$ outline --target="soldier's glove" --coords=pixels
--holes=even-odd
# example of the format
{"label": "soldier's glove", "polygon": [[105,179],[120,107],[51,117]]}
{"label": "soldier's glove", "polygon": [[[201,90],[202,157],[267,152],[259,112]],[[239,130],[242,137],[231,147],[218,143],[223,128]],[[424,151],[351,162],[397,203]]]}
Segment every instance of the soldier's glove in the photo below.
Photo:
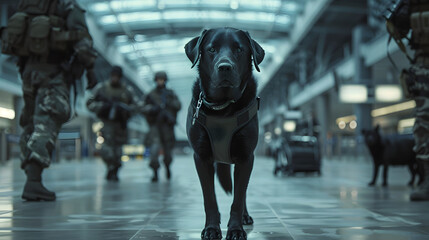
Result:
{"label": "soldier's glove", "polygon": [[87,88],[85,89],[91,89],[96,86],[98,81],[97,81],[93,68],[91,68],[86,70],[87,84]]}

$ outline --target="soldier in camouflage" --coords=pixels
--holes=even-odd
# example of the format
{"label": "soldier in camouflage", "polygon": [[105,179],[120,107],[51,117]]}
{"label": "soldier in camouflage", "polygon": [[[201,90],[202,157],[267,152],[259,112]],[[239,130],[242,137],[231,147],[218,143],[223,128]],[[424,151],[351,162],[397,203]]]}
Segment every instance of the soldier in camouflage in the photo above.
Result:
{"label": "soldier in camouflage", "polygon": [[114,66],[111,72],[111,80],[98,84],[93,91],[93,94],[87,102],[88,109],[93,112],[103,121],[104,125],[101,131],[104,142],[100,154],[107,166],[107,170],[106,179],[109,181],[118,181],[118,171],[121,166],[122,146],[127,140],[127,122],[132,114],[136,112],[137,106],[142,104],[133,89],[121,82],[122,74],[122,69],[118,66]]}
{"label": "soldier in camouflage", "polygon": [[[20,124],[23,130],[20,140],[22,167],[25,171],[27,177],[22,196],[23,200],[36,201],[42,200],[53,201],[57,198],[55,193],[48,190],[43,186],[41,177],[43,169],[49,167],[51,162],[51,157],[60,128],[71,117],[70,88],[76,78],[80,78],[86,68],[89,88],[95,85],[92,69],[97,54],[92,48],[92,40],[85,22],[85,11],[73,0],[40,0],[36,1],[26,0],[20,0],[18,4],[18,12],[9,19],[8,26],[2,35],[2,53],[19,56],[18,66],[22,81],[23,95],[25,104],[20,119]],[[59,38],[52,40],[43,35],[43,32],[49,32]],[[26,45],[18,46],[19,42],[13,38],[17,36],[21,37]],[[30,22],[26,32],[16,30],[24,27],[22,23]],[[16,35],[15,32],[27,33],[27,35]],[[20,21],[24,15],[24,20],[33,19],[30,21]],[[53,33],[54,26],[57,34]]]}
{"label": "soldier in camouflage", "polygon": [[159,161],[159,153],[162,148],[164,157],[163,160],[165,166],[167,179],[171,179],[170,165],[172,161],[172,152],[175,142],[174,126],[176,123],[177,112],[181,109],[181,104],[175,93],[170,89],[166,88],[167,75],[164,71],[156,72],[154,79],[156,83],[156,88],[151,91],[146,97],[142,111],[146,118],[150,128],[145,141],[145,145],[149,147],[151,155],[150,158],[150,166],[153,170],[154,174],[152,178],[152,182],[158,182],[158,170],[160,166]]}
{"label": "soldier in camouflage", "polygon": [[401,78],[406,94],[416,102],[414,131],[415,144],[414,149],[418,161],[425,178],[423,183],[410,196],[411,201],[429,201],[429,29],[427,25],[429,21],[429,0],[401,0],[396,5],[387,21],[387,28],[392,37],[393,37],[402,51],[406,52],[405,48],[401,40],[406,37],[411,29],[412,36],[410,40],[410,45],[415,51],[414,58],[407,56],[411,61],[412,65],[409,69],[403,71]]}

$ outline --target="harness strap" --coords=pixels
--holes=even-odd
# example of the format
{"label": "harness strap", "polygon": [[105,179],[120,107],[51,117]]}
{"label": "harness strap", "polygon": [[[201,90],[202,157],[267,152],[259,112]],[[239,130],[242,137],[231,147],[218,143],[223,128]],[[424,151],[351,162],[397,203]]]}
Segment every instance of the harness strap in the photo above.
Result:
{"label": "harness strap", "polygon": [[211,146],[212,148],[214,161],[229,164],[233,163],[230,153],[231,141],[235,133],[245,126],[256,116],[259,109],[259,96],[250,104],[245,108],[238,112],[234,115],[229,117],[221,117],[208,115],[201,111],[195,116],[198,110],[195,106],[192,105],[188,114],[188,121],[190,121],[190,117],[193,116],[193,122],[196,121],[205,129],[209,137]]}

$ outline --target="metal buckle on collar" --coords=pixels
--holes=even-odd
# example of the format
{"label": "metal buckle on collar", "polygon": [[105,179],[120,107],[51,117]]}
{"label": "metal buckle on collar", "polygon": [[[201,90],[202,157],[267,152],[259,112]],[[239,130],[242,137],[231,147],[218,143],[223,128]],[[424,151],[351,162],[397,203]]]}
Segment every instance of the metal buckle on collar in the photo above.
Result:
{"label": "metal buckle on collar", "polygon": [[193,116],[192,125],[194,125],[196,120],[199,116],[199,112],[203,102],[202,98],[202,94],[204,93],[200,92],[199,99],[197,103],[196,110]]}

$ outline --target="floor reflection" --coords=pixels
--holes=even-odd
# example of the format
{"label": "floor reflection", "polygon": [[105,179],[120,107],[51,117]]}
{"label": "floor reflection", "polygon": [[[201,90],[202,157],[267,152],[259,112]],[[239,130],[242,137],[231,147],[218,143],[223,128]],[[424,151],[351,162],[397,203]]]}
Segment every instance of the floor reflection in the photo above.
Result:
{"label": "floor reflection", "polygon": [[[57,192],[57,202],[23,202],[20,197],[25,178],[17,160],[0,166],[0,240],[51,239],[148,239],[153,240],[186,239],[199,239],[204,223],[204,215],[201,190],[191,157],[185,156],[177,156],[173,166],[173,179],[169,182],[162,176],[160,182],[155,184],[150,182],[151,173],[147,166],[147,162],[137,161],[127,162],[120,173],[121,182],[117,183],[104,182],[104,165],[98,160],[78,162],[66,162],[52,166],[44,175],[46,185]],[[371,173],[371,164],[363,162],[337,161],[325,161],[322,177],[310,175],[298,175],[294,177],[274,177],[272,173],[273,161],[259,156],[256,161],[248,192],[248,205],[250,213],[255,221],[255,226],[247,227],[248,239],[269,240],[284,240],[295,239],[304,240],[345,239],[349,240],[384,239],[395,240],[410,239],[415,240],[426,239],[429,234],[429,218],[426,214],[429,203],[412,203],[408,201],[408,196],[412,189],[406,186],[408,174],[403,168],[391,169],[390,187],[386,188],[379,186],[371,188],[366,186]],[[223,236],[226,236],[228,217],[232,197],[225,194],[218,185],[217,192],[222,221]]]}

